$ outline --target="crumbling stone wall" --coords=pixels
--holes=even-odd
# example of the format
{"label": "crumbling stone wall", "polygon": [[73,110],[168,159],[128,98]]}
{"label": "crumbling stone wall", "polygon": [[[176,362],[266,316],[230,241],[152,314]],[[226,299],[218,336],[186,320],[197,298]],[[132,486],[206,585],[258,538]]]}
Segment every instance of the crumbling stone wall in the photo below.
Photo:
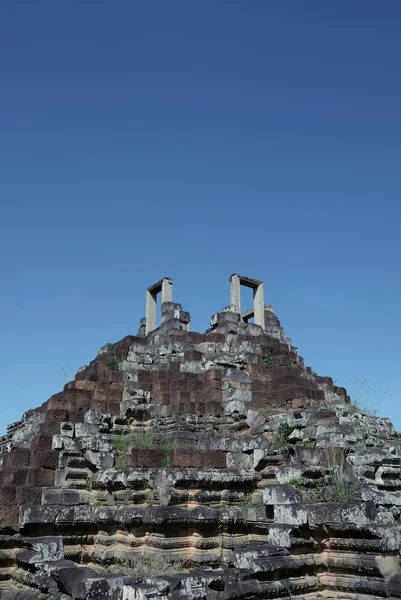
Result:
{"label": "crumbling stone wall", "polygon": [[238,276],[235,284],[244,281],[257,289],[258,324],[250,322],[252,310],[241,313],[236,286],[234,303],[213,316],[207,333],[190,332],[190,315],[170,299],[172,282],[166,278],[151,288],[148,302],[153,312],[156,291],[164,289],[170,300],[162,304],[160,328],[142,318],[138,335],[104,346],[93,361],[77,373],[75,380],[37,409],[30,411],[0,441],[0,598],[7,600],[55,599],[127,600],[154,596],[166,600],[230,600],[254,597],[368,600],[401,597],[399,558],[401,505],[401,450],[399,436],[389,420],[366,416],[351,405],[345,390],[334,386],[330,378],[317,376],[303,361],[282,328],[270,305],[260,314],[261,282]]}
{"label": "crumbling stone wall", "polygon": [[123,375],[121,371],[111,369],[108,365],[111,356],[119,363],[126,358],[129,348],[135,337],[127,336],[109,351],[105,348],[89,365],[78,372],[74,381],[66,384],[63,391],[54,395],[39,407],[29,412],[22,421],[10,427],[8,433],[0,439],[0,448],[3,452],[0,468],[0,523],[13,524],[17,523],[20,506],[25,503],[40,504],[42,497],[42,487],[55,485],[55,471],[58,466],[58,452],[52,449],[53,434],[59,433],[61,422],[83,422],[86,411],[91,409],[100,410],[112,414],[119,414],[123,393]]}

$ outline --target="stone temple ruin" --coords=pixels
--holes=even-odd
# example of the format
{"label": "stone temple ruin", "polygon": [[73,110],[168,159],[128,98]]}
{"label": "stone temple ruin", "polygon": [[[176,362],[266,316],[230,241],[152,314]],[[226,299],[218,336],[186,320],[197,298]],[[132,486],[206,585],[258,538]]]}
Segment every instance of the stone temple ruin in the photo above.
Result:
{"label": "stone temple ruin", "polygon": [[[190,315],[173,301],[172,280],[166,277],[146,291],[146,317],[141,320],[138,334],[101,347],[94,361],[79,370],[74,380],[36,409],[30,410],[0,438],[0,600],[69,599],[156,600],[241,600],[259,598],[365,600],[401,597],[401,574],[399,565],[401,498],[401,442],[390,420],[367,415],[353,407],[344,388],[336,387],[329,377],[320,377],[307,366],[285,334],[272,307],[264,304],[262,282],[235,274],[230,279],[230,305],[211,317],[211,327],[204,334],[190,331]],[[254,307],[242,312],[240,297],[241,285],[253,289]],[[161,318],[157,327],[157,297],[161,293]]]}

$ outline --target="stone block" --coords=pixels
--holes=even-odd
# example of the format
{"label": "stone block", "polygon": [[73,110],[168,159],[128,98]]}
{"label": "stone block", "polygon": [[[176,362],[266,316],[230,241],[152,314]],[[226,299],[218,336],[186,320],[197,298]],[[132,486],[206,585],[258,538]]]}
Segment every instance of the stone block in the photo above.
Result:
{"label": "stone block", "polygon": [[181,330],[181,324],[179,320],[175,318],[171,318],[161,324],[160,329],[161,334],[164,335],[170,332]]}
{"label": "stone block", "polygon": [[60,435],[73,438],[74,437],[75,427],[74,423],[70,422],[61,422],[60,425]]}
{"label": "stone block", "polygon": [[335,523],[345,525],[352,525],[358,528],[364,525],[374,523],[377,517],[377,512],[376,507],[373,503],[343,504],[322,503],[315,505],[309,505],[307,509],[309,525],[313,526],[322,525],[328,523]]}
{"label": "stone block", "polygon": [[37,505],[41,505],[42,493],[42,488],[29,485],[24,485],[26,486],[21,486],[16,489],[16,502],[18,506],[22,505],[26,503]]}
{"label": "stone block", "polygon": [[42,467],[46,469],[50,469],[55,470],[58,465],[58,454],[57,450],[44,450],[34,453],[36,454],[31,455],[30,466],[38,468]]}
{"label": "stone block", "polygon": [[17,525],[18,521],[19,513],[19,507],[15,504],[0,504],[0,523],[6,523],[10,525]]}
{"label": "stone block", "polygon": [[99,434],[99,425],[95,424],[83,423],[76,423],[75,428],[75,438],[84,437],[98,436]]}
{"label": "stone block", "polygon": [[300,504],[302,501],[302,497],[301,493],[297,489],[290,485],[279,485],[273,484],[264,488],[263,493],[263,502],[267,505],[283,505]]}
{"label": "stone block", "polygon": [[42,491],[42,501],[43,505],[59,505],[74,506],[82,504],[88,504],[89,500],[89,492],[85,490],[62,489],[55,487],[45,487]]}
{"label": "stone block", "polygon": [[169,466],[173,467],[190,468],[202,468],[204,465],[204,452],[197,450],[177,449],[169,452],[168,458],[168,462]]}
{"label": "stone block", "polygon": [[13,448],[6,456],[5,454],[3,465],[7,468],[20,467],[18,468],[24,467],[28,467],[29,463],[30,455],[30,450],[26,448]]}
{"label": "stone block", "polygon": [[23,486],[26,482],[29,469],[25,467],[20,468],[16,467],[11,467],[7,469],[5,473],[4,472],[3,481],[4,485],[9,486]]}
{"label": "stone block", "polygon": [[166,452],[160,449],[146,448],[148,449],[136,448],[131,450],[130,463],[132,467],[149,468],[159,468],[163,465],[166,458]]}
{"label": "stone block", "polygon": [[39,468],[30,468],[28,471],[27,477],[26,479],[27,485],[31,485],[35,487],[50,486],[54,485],[55,477],[55,471],[49,469]]}
{"label": "stone block", "polygon": [[179,317],[181,322],[185,324],[188,324],[190,321],[190,313],[186,311],[180,311],[180,317]]}
{"label": "stone block", "polygon": [[61,560],[64,558],[64,554],[63,537],[47,536],[48,537],[28,538],[24,538],[23,543],[26,548],[17,553],[17,561],[24,562],[31,564],[35,564],[47,562],[51,562]]}
{"label": "stone block", "polygon": [[205,450],[204,455],[204,466],[218,469],[222,469],[227,466],[226,453],[222,451]]}
{"label": "stone block", "polygon": [[34,437],[31,443],[31,451],[36,452],[46,450],[50,450],[52,447],[52,435],[44,433],[40,433]]}
{"label": "stone block", "polygon": [[107,405],[107,412],[111,414],[112,415],[119,415],[120,413],[120,403],[118,402],[108,402]]}
{"label": "stone block", "polygon": [[293,545],[293,539],[291,534],[294,530],[294,526],[282,525],[275,525],[269,527],[268,534],[268,543],[278,547],[289,548]]}
{"label": "stone block", "polygon": [[193,361],[198,361],[202,360],[203,356],[201,352],[200,352],[196,350],[192,349],[184,352],[184,361],[192,362]]}
{"label": "stone block", "polygon": [[274,524],[293,525],[303,525],[307,524],[308,520],[308,514],[304,505],[302,504],[283,504],[279,505],[274,505]]}
{"label": "stone block", "polygon": [[84,455],[86,460],[100,469],[104,469],[113,467],[114,461],[114,457],[112,452],[103,451],[101,452],[95,452],[91,450],[86,450]]}
{"label": "stone block", "polygon": [[2,485],[0,488],[0,505],[8,504],[14,502],[16,497],[16,487],[14,486],[10,486]]}
{"label": "stone block", "polygon": [[48,422],[56,422],[58,423],[62,421],[66,421],[68,417],[68,411],[64,408],[60,407],[58,408],[52,408],[47,411],[45,417],[45,421]]}

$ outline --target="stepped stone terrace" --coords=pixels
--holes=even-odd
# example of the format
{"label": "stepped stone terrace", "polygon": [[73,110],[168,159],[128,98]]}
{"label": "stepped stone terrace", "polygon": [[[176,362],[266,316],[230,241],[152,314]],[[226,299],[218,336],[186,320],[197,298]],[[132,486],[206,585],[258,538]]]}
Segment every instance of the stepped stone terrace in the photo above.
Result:
{"label": "stepped stone terrace", "polygon": [[[26,412],[0,439],[0,600],[101,600],[247,600],[259,598],[363,600],[401,598],[400,544],[401,492],[401,452],[399,436],[389,420],[366,414],[352,405],[345,389],[335,386],[331,378],[318,376],[304,361],[284,331],[271,305],[264,304],[263,282],[234,273],[230,278],[229,305],[213,315],[205,333],[192,332],[190,314],[173,300],[173,280],[164,278],[146,290],[146,316],[140,320],[138,333],[102,347],[92,362],[78,370],[76,377],[42,405]],[[242,308],[241,287],[253,290],[253,306]],[[158,327],[158,296],[161,301]]]}

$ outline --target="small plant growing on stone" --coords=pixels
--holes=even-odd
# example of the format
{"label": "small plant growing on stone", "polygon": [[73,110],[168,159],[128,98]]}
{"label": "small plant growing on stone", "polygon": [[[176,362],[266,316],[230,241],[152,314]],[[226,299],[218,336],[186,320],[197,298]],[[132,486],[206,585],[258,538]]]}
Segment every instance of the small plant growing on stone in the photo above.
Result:
{"label": "small plant growing on stone", "polygon": [[115,357],[110,357],[106,365],[112,370],[118,370],[120,365],[120,361]]}
{"label": "small plant growing on stone", "polygon": [[255,498],[250,494],[246,494],[243,498],[243,499],[238,502],[238,506],[242,508],[245,508],[259,506],[264,504],[263,500]]}
{"label": "small plant growing on stone", "polygon": [[124,435],[112,439],[111,444],[115,452],[122,453],[124,453],[128,451],[129,445],[129,435]]}
{"label": "small plant growing on stone", "polygon": [[320,483],[311,481],[305,481],[302,479],[292,478],[284,482],[288,485],[291,485],[297,488],[300,492],[305,492],[309,495],[311,503],[313,504],[321,501],[323,487]]}
{"label": "small plant growing on stone", "polygon": [[58,375],[62,378],[63,385],[65,385],[70,381],[72,376],[71,374],[71,370],[68,366],[67,364],[61,366],[60,371],[58,371]]}
{"label": "small plant growing on stone", "polygon": [[266,367],[268,369],[272,366],[273,358],[273,348],[269,347],[267,350],[266,354],[263,359]]}
{"label": "small plant growing on stone", "polygon": [[289,441],[289,437],[293,430],[293,427],[286,423],[281,422],[272,439],[273,445],[276,450],[280,449],[288,445]]}
{"label": "small plant growing on stone", "polygon": [[129,466],[129,461],[127,456],[125,455],[118,455],[115,459],[115,468],[125,468]]}
{"label": "small plant growing on stone", "polygon": [[167,441],[161,440],[157,438],[153,431],[148,431],[144,430],[139,434],[134,434],[131,438],[131,444],[133,448],[152,449],[158,449],[163,450],[166,452],[173,450],[177,448],[177,444],[172,444]]}
{"label": "small plant growing on stone", "polygon": [[123,565],[124,572],[141,580],[163,575],[167,576],[171,576],[186,570],[186,562],[179,559],[169,559],[164,556],[162,552],[159,552],[151,555],[146,555],[135,553],[133,557],[131,566],[119,561],[112,565],[107,565],[107,567],[97,566],[95,569],[101,573],[121,573]]}
{"label": "small plant growing on stone", "polygon": [[387,392],[379,392],[375,390],[371,391],[368,388],[368,379],[357,380],[357,387],[352,391],[351,398],[352,396],[351,404],[347,407],[351,413],[359,412],[371,417],[377,417],[379,412],[380,400],[379,396]]}
{"label": "small plant growing on stone", "polygon": [[106,345],[107,351],[111,351],[115,349],[117,344],[116,343],[112,343],[108,342]]}
{"label": "small plant growing on stone", "polygon": [[290,478],[284,482],[286,485],[290,485],[295,487],[298,489],[299,489],[304,486],[304,483],[302,479],[300,478]]}
{"label": "small plant growing on stone", "polygon": [[314,448],[316,445],[316,440],[301,440],[296,443],[297,446],[307,447],[311,447]]}
{"label": "small plant growing on stone", "polygon": [[167,453],[163,456],[163,457],[160,462],[160,467],[163,468],[167,468],[169,465],[169,459]]}
{"label": "small plant growing on stone", "polygon": [[344,448],[328,448],[326,451],[326,462],[329,473],[332,501],[340,503],[346,503],[351,502],[354,498],[354,491],[349,476],[349,468],[346,459],[346,454]]}

